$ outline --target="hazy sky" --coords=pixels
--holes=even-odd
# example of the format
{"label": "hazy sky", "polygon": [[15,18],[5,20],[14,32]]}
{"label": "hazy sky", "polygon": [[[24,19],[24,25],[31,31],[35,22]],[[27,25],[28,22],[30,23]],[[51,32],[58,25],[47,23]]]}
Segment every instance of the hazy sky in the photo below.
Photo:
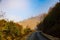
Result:
{"label": "hazy sky", "polygon": [[54,6],[58,1],[59,0],[0,0],[0,12],[1,10],[6,13],[6,18],[10,19],[8,20],[20,21],[31,17],[34,16],[39,15],[37,14],[47,13],[50,7]]}

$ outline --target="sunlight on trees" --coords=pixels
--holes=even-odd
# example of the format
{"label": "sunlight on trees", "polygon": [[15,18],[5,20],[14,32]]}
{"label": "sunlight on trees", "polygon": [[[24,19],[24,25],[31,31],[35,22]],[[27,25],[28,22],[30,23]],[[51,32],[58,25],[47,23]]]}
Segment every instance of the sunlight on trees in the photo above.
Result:
{"label": "sunlight on trees", "polygon": [[31,31],[29,28],[24,29],[24,34],[22,34],[22,26],[18,24],[13,22],[14,21],[7,21],[3,19],[1,20],[0,21],[0,40],[21,40],[25,37],[24,36],[28,35]]}

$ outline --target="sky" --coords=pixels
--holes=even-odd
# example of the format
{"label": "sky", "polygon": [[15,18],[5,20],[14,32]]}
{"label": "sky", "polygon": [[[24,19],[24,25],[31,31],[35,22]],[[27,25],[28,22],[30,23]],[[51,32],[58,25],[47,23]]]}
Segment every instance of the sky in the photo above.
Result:
{"label": "sky", "polygon": [[57,0],[0,0],[0,11],[4,11],[2,12],[6,13],[5,16],[8,20],[12,20],[16,22],[24,20],[29,18],[40,14],[47,13],[50,7],[52,7],[59,1]]}

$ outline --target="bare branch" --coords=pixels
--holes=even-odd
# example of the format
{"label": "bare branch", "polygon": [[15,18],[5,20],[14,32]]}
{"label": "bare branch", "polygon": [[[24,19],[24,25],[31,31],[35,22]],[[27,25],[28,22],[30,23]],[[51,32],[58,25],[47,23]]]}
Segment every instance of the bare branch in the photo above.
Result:
{"label": "bare branch", "polygon": [[5,14],[3,11],[0,11],[0,18],[4,18]]}

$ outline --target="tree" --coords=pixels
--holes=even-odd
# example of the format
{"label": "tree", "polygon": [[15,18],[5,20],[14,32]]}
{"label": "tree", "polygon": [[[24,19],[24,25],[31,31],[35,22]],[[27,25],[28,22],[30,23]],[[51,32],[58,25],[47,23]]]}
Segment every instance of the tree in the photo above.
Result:
{"label": "tree", "polygon": [[33,31],[29,28],[25,28],[24,31],[24,35],[27,35],[31,32]]}
{"label": "tree", "polygon": [[22,32],[21,34],[22,26],[16,23],[15,23],[12,21],[8,22],[10,21],[7,22],[6,20],[0,20],[0,40],[9,40],[9,38],[12,40],[18,40],[19,39],[20,40],[21,38]]}
{"label": "tree", "polygon": [[58,3],[49,11],[47,16],[44,18],[43,22],[42,22],[38,25],[38,29],[39,28],[45,33],[51,35],[55,37],[59,37],[60,39],[60,30],[59,32],[60,28],[60,2]]}
{"label": "tree", "polygon": [[5,17],[5,13],[2,11],[0,11],[0,19],[3,19]]}
{"label": "tree", "polygon": [[[20,32],[20,30],[16,27],[18,27],[14,22],[10,21],[10,23],[9,21],[6,27],[7,29],[3,31],[8,35],[6,35],[8,38],[9,34],[12,40],[19,38],[18,37],[20,38],[21,33]],[[22,28],[21,27],[21,29],[22,29]]]}

